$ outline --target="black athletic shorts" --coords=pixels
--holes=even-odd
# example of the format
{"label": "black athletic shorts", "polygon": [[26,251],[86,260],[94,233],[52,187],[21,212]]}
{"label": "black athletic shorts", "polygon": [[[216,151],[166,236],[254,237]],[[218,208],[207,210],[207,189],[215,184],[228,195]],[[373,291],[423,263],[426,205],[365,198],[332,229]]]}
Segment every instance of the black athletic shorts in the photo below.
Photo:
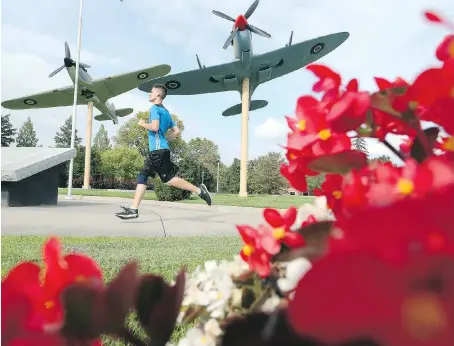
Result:
{"label": "black athletic shorts", "polygon": [[145,159],[143,168],[139,174],[144,176],[153,178],[158,174],[162,182],[166,183],[174,177],[175,177],[179,169],[179,167],[171,161],[170,156],[170,149],[160,149],[153,151],[149,152],[147,157]]}

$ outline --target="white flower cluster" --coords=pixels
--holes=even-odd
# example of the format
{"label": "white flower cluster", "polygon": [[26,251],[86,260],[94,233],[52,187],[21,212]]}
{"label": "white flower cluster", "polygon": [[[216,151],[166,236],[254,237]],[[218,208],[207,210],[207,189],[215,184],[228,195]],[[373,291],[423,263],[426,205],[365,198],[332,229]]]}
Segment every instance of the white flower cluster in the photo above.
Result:
{"label": "white flower cluster", "polygon": [[[234,257],[234,261],[221,261],[219,264],[213,260],[205,262],[203,268],[199,265],[190,276],[186,275],[186,281],[185,294],[182,305],[185,307],[192,305],[205,307],[212,318],[224,318],[226,313],[225,306],[231,297],[235,287],[231,276],[238,276],[248,271],[249,267],[239,255]],[[179,319],[183,318],[183,313],[180,313]]]}
{"label": "white flower cluster", "polygon": [[298,227],[312,215],[316,220],[317,222],[326,221],[336,221],[335,217],[330,208],[328,208],[326,196],[320,196],[316,197],[313,203],[306,203],[301,206],[298,210],[297,218],[295,222],[295,226]]}
{"label": "white flower cluster", "polygon": [[[203,266],[199,266],[190,274],[186,274],[186,282],[184,298],[182,304],[183,308],[178,317],[178,322],[181,323],[188,307],[195,306],[203,307],[206,312],[204,317],[196,326],[189,329],[184,337],[179,341],[177,346],[216,346],[220,337],[223,333],[219,323],[228,316],[231,311],[232,306],[240,306],[242,298],[242,289],[236,287],[233,279],[249,272],[249,265],[237,254],[232,261],[223,261],[219,263],[214,260],[205,262]],[[288,262],[279,262],[279,277],[276,284],[282,292],[288,295],[289,299],[293,298],[294,291],[299,281],[312,267],[311,262],[305,258],[300,257]],[[335,220],[334,216],[327,206],[326,197],[318,197],[312,204],[308,203],[299,208],[295,225],[298,227],[312,215],[318,221]],[[282,300],[274,291],[259,309],[268,313],[272,312],[281,304]],[[165,346],[175,346],[169,343]]]}

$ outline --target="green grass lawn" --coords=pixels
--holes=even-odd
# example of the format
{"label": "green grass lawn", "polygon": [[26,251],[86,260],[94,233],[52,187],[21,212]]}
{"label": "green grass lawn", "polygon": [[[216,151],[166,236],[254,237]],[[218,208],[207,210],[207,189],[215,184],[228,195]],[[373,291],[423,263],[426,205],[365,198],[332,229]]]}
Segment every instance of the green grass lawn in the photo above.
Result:
{"label": "green grass lawn", "polygon": [[[107,283],[116,274],[121,267],[129,261],[135,259],[139,260],[141,272],[146,272],[161,275],[169,282],[175,277],[182,265],[186,266],[188,272],[193,271],[197,265],[201,265],[206,261],[211,259],[220,260],[225,259],[230,260],[241,249],[241,241],[239,237],[233,236],[229,237],[184,237],[162,238],[121,238],[95,237],[91,238],[71,237],[61,237],[65,253],[71,251],[83,252],[98,262],[102,269]],[[28,260],[42,263],[41,255],[42,247],[46,237],[42,236],[1,236],[2,279],[11,268],[20,261]],[[173,343],[184,334],[186,328],[178,328],[172,338]],[[130,328],[141,335],[140,327],[130,318]],[[103,338],[104,345],[122,345],[108,338]]]}
{"label": "green grass lawn", "polygon": [[[250,195],[246,198],[241,198],[237,195],[231,194],[216,194],[212,196],[212,201],[213,205],[237,206],[262,208],[269,207],[280,209],[285,209],[293,205],[298,206],[313,200],[313,197],[284,195],[280,196],[262,195]],[[94,196],[106,197],[133,198],[133,192],[112,191],[91,189],[87,190],[77,189],[73,189],[71,194],[75,195]],[[195,196],[191,196],[191,199],[182,201],[180,203],[204,204],[206,202]],[[149,200],[157,200],[154,192],[148,192],[147,190],[144,199]],[[59,190],[59,194],[64,195],[68,194],[67,189],[61,188]]]}

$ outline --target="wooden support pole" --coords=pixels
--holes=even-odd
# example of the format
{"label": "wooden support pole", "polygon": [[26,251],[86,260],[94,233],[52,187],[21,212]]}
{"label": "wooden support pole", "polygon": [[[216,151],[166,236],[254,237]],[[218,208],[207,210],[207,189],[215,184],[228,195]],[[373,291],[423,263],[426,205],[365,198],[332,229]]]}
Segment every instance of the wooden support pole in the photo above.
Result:
{"label": "wooden support pole", "polygon": [[87,119],[86,130],[86,137],[85,158],[84,179],[83,188],[88,190],[89,186],[91,166],[91,154],[92,132],[93,109],[93,102],[89,102],[88,105]]}
{"label": "wooden support pole", "polygon": [[240,186],[239,197],[247,197],[247,170],[248,148],[248,123],[249,101],[249,78],[244,78],[242,85],[242,107],[241,130],[241,151],[240,174]]}

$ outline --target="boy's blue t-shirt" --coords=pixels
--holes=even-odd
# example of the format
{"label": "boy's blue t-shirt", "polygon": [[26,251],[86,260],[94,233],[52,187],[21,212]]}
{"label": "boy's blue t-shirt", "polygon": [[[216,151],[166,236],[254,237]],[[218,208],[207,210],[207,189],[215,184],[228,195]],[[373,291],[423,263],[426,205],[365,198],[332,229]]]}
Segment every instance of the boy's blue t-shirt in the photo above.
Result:
{"label": "boy's blue t-shirt", "polygon": [[153,105],[150,109],[149,122],[151,125],[152,120],[159,120],[159,128],[158,132],[148,131],[149,146],[149,150],[152,151],[162,149],[169,149],[168,141],[165,136],[166,132],[177,124],[173,120],[169,112],[165,107],[158,105]]}

